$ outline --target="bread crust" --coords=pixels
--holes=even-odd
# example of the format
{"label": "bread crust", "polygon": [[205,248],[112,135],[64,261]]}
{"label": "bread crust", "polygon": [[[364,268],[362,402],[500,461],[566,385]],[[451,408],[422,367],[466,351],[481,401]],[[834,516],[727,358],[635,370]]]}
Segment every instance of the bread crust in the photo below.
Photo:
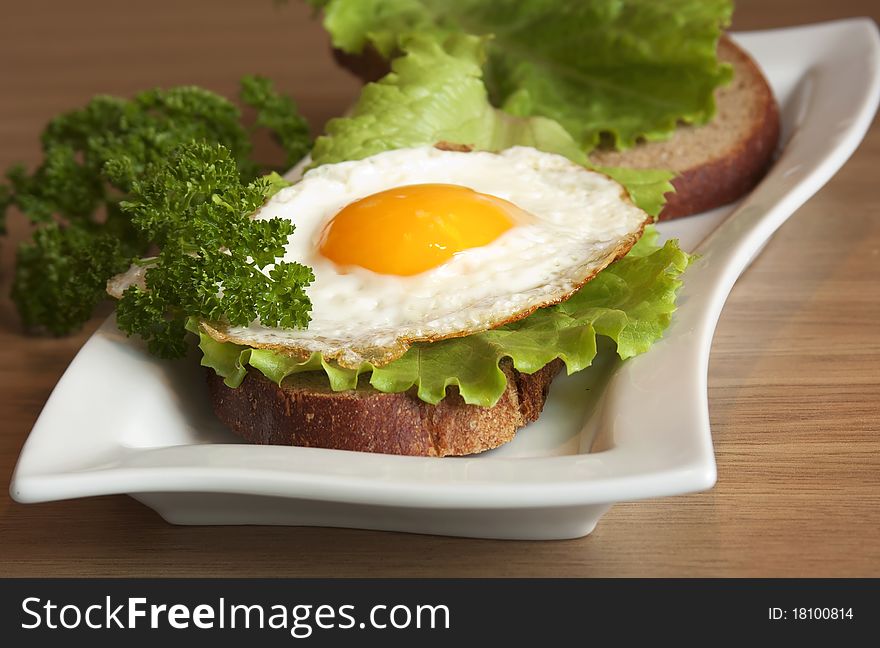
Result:
{"label": "bread crust", "polygon": [[365,83],[377,81],[386,75],[391,71],[390,63],[370,44],[363,47],[363,52],[359,54],[351,54],[337,48],[331,48],[333,58],[338,65],[347,70]]}
{"label": "bread crust", "polygon": [[504,360],[500,365],[507,378],[507,388],[497,403],[489,408],[466,404],[453,387],[437,406],[422,402],[412,391],[401,393],[381,393],[363,381],[355,391],[332,392],[324,375],[318,372],[299,374],[286,379],[280,387],[251,368],[239,388],[229,388],[212,369],[206,370],[211,403],[218,418],[239,436],[251,443],[315,447],[402,455],[431,456],[469,455],[497,447],[513,439],[518,429],[537,419],[543,408],[551,382],[562,367],[561,360],[556,360],[533,374],[520,373]]}

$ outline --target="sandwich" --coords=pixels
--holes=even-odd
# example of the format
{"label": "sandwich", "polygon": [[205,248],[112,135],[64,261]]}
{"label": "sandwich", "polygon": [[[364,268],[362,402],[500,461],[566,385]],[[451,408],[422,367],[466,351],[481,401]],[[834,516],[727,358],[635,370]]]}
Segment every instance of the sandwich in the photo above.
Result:
{"label": "sandwich", "polygon": [[[610,288],[594,278],[630,251],[653,218],[633,204],[620,183],[560,156],[521,146],[494,152],[454,150],[442,145],[391,150],[361,160],[324,165],[309,172],[298,183],[279,192],[262,207],[256,218],[289,218],[298,224],[285,253],[292,259],[306,260],[315,277],[307,291],[312,303],[311,321],[305,329],[284,331],[253,324],[243,327],[199,323],[203,346],[239,354],[235,364],[249,369],[224,376],[213,370],[207,373],[212,402],[218,417],[238,434],[251,442],[300,445],[401,454],[441,456],[477,453],[511,440],[518,429],[539,416],[553,378],[564,365],[571,372],[587,367],[595,355],[596,329],[620,325],[608,305]],[[671,266],[659,267],[650,285],[671,281],[687,260],[680,250],[669,248]]]}
{"label": "sandwich", "polygon": [[[121,330],[144,337],[153,352],[181,355],[185,330],[197,336],[214,412],[231,430],[249,442],[426,456],[467,455],[498,447],[539,416],[555,375],[589,369],[598,350],[597,337],[609,338],[622,359],[647,351],[668,326],[689,257],[673,240],[660,244],[652,222],[710,208],[734,199],[754,186],[771,161],[778,134],[778,110],[758,68],[732,41],[719,37],[730,3],[603,3],[491,3],[472,0],[443,3],[448,12],[440,21],[430,0],[410,3],[400,16],[393,2],[318,1],[341,58],[359,70],[368,56],[387,66],[377,80],[368,83],[347,116],[330,121],[305,162],[306,173],[292,184],[276,176],[241,184],[223,148],[197,142],[147,170],[122,207],[162,250],[109,281]],[[548,33],[574,33],[562,27],[586,10],[591,24],[636,25],[644,40],[610,41],[594,29],[580,58]],[[631,98],[653,87],[659,95],[637,103]],[[536,71],[535,62],[552,59],[560,65]],[[653,25],[668,12],[679,13],[669,24]],[[552,76],[564,64],[572,68],[558,78]]]}
{"label": "sandwich", "polygon": [[[606,141],[590,151],[589,161],[596,166],[641,169],[666,169],[674,173],[671,183],[674,190],[667,193],[659,221],[701,213],[733,202],[750,192],[764,176],[774,160],[780,136],[779,107],[763,74],[753,58],[724,33],[717,42],[717,60],[730,67],[731,79],[714,90],[714,115],[704,123],[679,122],[666,138],[653,140],[639,139],[634,146],[622,149]],[[366,45],[356,54],[337,47],[332,50],[335,61],[367,83],[376,81],[389,73],[389,64],[373,46]]]}

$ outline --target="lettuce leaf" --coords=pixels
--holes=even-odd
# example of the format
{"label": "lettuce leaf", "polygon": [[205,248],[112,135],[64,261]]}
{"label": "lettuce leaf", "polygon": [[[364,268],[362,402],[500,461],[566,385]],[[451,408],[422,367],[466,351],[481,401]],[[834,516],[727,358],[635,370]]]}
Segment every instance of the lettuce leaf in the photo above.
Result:
{"label": "lettuce leaf", "polygon": [[731,78],[730,66],[718,63],[715,47],[721,31],[730,21],[733,3],[729,0],[479,0],[329,0],[318,3],[324,8],[324,24],[335,46],[353,54],[370,44],[387,58],[395,54],[413,33],[442,43],[451,33],[490,36],[485,75],[494,104],[517,116],[541,115],[560,123],[586,151],[594,147],[604,135],[622,149],[634,145],[638,138],[662,139],[673,133],[678,121],[705,123],[714,114],[714,89]]}
{"label": "lettuce leaf", "polygon": [[442,141],[469,145],[480,150],[497,151],[517,145],[531,146],[546,151],[561,154],[583,165],[587,158],[571,137],[557,122],[541,117],[515,117],[491,106],[481,69],[485,51],[483,38],[459,35],[440,42],[424,36],[414,36],[403,43],[404,54],[393,61],[391,73],[377,82],[366,85],[349,116],[330,120],[326,127],[326,134],[317,139],[312,154],[313,166],[363,158],[388,150],[433,144]]}
{"label": "lettuce leaf", "polygon": [[366,363],[356,370],[344,369],[316,354],[304,361],[272,351],[218,342],[200,332],[200,347],[204,355],[202,364],[213,368],[231,388],[239,385],[249,364],[278,384],[287,376],[301,372],[324,370],[334,391],[354,389],[360,374],[370,373],[369,383],[379,391],[397,393],[415,387],[419,398],[434,405],[445,397],[447,386],[456,385],[465,402],[488,407],[494,405],[506,389],[506,379],[498,364],[504,358],[510,358],[515,369],[531,374],[556,358],[562,359],[569,374],[590,366],[597,351],[596,335],[603,335],[616,342],[618,355],[624,359],[646,351],[663,333],[675,308],[675,294],[681,284],[679,276],[689,264],[689,257],[673,240],[660,247],[656,246],[656,231],[647,232],[630,254],[605,269],[568,300],[558,305],[541,309],[521,321],[465,337],[414,345],[403,357],[379,369]]}
{"label": "lettuce leaf", "polygon": [[656,218],[662,210],[666,202],[666,194],[676,191],[671,182],[675,175],[673,172],[661,169],[639,169],[620,167],[597,167],[587,164],[587,168],[592,168],[607,175],[621,184],[626,189],[635,205]]}
{"label": "lettuce leaf", "polygon": [[[433,144],[442,141],[468,145],[481,150],[497,151],[517,145],[531,146],[544,151],[563,155],[577,163],[589,166],[586,155],[567,132],[555,121],[541,117],[516,117],[492,107],[482,77],[481,63],[484,57],[484,40],[474,36],[452,35],[442,43],[430,38],[419,36],[407,40],[403,46],[404,54],[393,61],[391,73],[379,81],[365,86],[349,116],[328,121],[325,134],[317,139],[312,154],[313,166],[363,158],[388,150]],[[602,168],[603,172],[625,185],[636,204],[653,216],[658,215],[665,201],[664,195],[672,190],[672,173],[664,170],[642,170]]]}

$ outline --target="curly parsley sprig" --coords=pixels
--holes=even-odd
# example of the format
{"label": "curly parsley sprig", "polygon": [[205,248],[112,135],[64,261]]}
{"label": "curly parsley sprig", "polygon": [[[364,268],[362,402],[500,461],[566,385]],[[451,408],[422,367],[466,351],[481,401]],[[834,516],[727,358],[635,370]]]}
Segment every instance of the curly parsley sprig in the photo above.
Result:
{"label": "curly parsley sprig", "polygon": [[[227,147],[243,181],[247,182],[260,175],[260,166],[251,159],[250,129],[242,123],[240,110],[227,99],[196,86],[148,90],[128,99],[99,95],[82,108],[58,116],[49,123],[41,136],[44,160],[31,174],[19,164],[6,171],[7,184],[0,184],[0,234],[4,233],[3,218],[8,207],[15,206],[36,226],[33,240],[20,244],[12,295],[26,328],[61,335],[77,330],[91,315],[98,302],[105,298],[105,280],[126,267],[132,257],[143,254],[153,241],[119,209],[119,203],[130,194],[135,179],[151,165],[161,163],[174,148],[193,141],[215,142]],[[292,100],[277,93],[267,78],[245,77],[242,81],[242,100],[256,110],[256,126],[274,130],[290,161],[301,157],[311,144],[307,126]]]}
{"label": "curly parsley sprig", "polygon": [[[85,225],[71,225],[63,228],[54,222],[35,230],[33,242],[24,242],[19,246],[16,256],[16,275],[12,290],[12,298],[18,304],[22,318],[25,322],[38,322],[48,333],[62,336],[70,331],[71,322],[84,322],[90,317],[96,304],[106,297],[105,286],[107,278],[128,268],[134,251],[109,230],[98,231]],[[52,300],[40,299],[40,295],[52,295]]]}
{"label": "curly parsley sprig", "polygon": [[285,219],[254,220],[251,216],[266,200],[286,183],[277,176],[242,183],[232,152],[222,145],[197,142],[178,147],[165,163],[151,166],[132,186],[132,198],[122,203],[123,210],[132,216],[132,223],[161,248],[159,256],[146,260],[145,289],[135,285],[127,288],[117,306],[117,322],[122,331],[144,337],[151,352],[167,359],[185,354],[185,322],[189,316],[243,326],[258,318],[267,327],[300,328],[308,324],[311,304],[303,289],[315,279],[310,268],[296,263],[274,261],[284,255],[284,247],[295,226]]}
{"label": "curly parsley sprig", "polygon": [[257,111],[255,125],[269,130],[276,138],[286,153],[285,167],[289,168],[293,166],[309,153],[311,146],[308,123],[299,113],[296,103],[289,97],[276,92],[271,82],[265,77],[250,75],[241,79],[240,99]]}

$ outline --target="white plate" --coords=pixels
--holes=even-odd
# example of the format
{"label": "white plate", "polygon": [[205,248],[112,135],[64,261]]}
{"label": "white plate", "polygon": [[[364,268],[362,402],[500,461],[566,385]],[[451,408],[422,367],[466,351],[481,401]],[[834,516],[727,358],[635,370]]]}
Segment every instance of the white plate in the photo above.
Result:
{"label": "white plate", "polygon": [[880,92],[880,41],[873,21],[860,19],[789,29],[740,34],[735,37],[761,64],[782,107],[784,151],[768,177],[734,210],[730,207],[660,226],[664,236],[676,236],[702,256],[688,271],[676,315],[663,340],[647,353],[624,363],[606,362],[595,369],[555,381],[544,415],[503,448],[474,457],[435,459],[304,448],[245,445],[218,423],[209,408],[202,372],[194,359],[170,363],[155,360],[118,332],[111,317],[86,343],[54,390],[24,447],[11,483],[11,495],[21,503],[126,492],[159,512],[168,521],[180,524],[279,524],[339,526],[480,537],[542,539],[578,537],[590,532],[603,512],[615,502],[693,492],[711,487],[717,478],[708,417],[706,381],[711,338],[723,304],[735,280],[780,225],[839,169],[863,138],[876,109]]}

